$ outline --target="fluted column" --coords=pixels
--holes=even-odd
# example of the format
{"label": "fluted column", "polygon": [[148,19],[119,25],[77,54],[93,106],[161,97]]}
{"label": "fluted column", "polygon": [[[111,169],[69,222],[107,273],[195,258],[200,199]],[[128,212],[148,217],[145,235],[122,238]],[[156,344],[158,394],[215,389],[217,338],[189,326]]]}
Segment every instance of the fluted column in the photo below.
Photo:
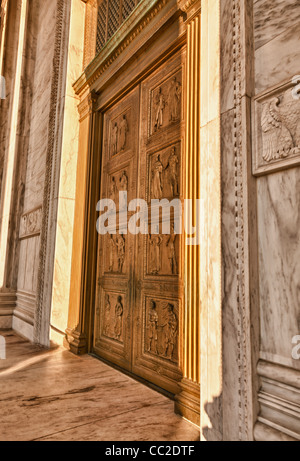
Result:
{"label": "fluted column", "polygon": [[[180,9],[186,13],[187,41],[186,103],[185,174],[185,199],[192,199],[192,223],[194,227],[200,211],[197,207],[200,196],[200,42],[201,2],[190,0],[179,3]],[[185,245],[185,304],[183,326],[183,377],[180,394],[176,396],[175,408],[177,412],[196,424],[200,425],[200,291],[200,245]]]}

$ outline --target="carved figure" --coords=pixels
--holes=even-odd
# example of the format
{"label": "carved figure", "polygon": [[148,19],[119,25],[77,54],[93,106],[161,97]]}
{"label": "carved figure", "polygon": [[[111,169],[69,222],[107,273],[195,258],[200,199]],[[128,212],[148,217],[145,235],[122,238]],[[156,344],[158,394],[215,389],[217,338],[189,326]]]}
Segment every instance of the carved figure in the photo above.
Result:
{"label": "carved figure", "polygon": [[179,162],[178,156],[176,152],[176,148],[172,146],[170,157],[169,155],[168,163],[165,170],[169,169],[169,177],[172,194],[172,196],[177,196],[179,195],[178,174],[177,170],[177,166]]}
{"label": "carved figure", "polygon": [[155,131],[160,128],[163,124],[163,112],[165,108],[166,104],[166,103],[161,87],[160,87],[156,96],[155,101],[156,107],[155,118],[154,131]]}
{"label": "carved figure", "polygon": [[114,201],[115,203],[117,194],[118,191],[115,179],[115,177],[113,177],[111,178],[110,191],[110,199]]}
{"label": "carved figure", "polygon": [[158,314],[156,308],[156,304],[152,299],[150,303],[149,316],[149,328],[148,337],[149,341],[148,352],[151,352],[154,344],[154,350],[157,355],[158,353],[158,349],[157,345],[158,337]]}
{"label": "carved figure", "polygon": [[154,275],[154,274],[158,274],[161,268],[161,249],[160,249],[162,242],[162,237],[158,234],[154,234],[153,236],[149,235],[150,251],[150,273]]}
{"label": "carved figure", "polygon": [[174,232],[174,226],[172,226],[171,234],[169,236],[166,242],[166,246],[168,247],[168,256],[171,272],[173,274],[177,274],[177,269],[176,250],[175,243],[176,239],[176,235]]}
{"label": "carved figure", "polygon": [[118,233],[115,243],[117,250],[118,268],[118,272],[121,273],[122,273],[123,266],[125,258],[125,239],[123,235]]}
{"label": "carved figure", "polygon": [[[126,172],[127,171],[123,171],[122,175],[119,180],[119,192],[124,192],[128,190],[128,178]],[[126,201],[124,196],[123,198],[123,193],[120,197],[120,201],[119,206],[120,210],[126,208]]]}
{"label": "carved figure", "polygon": [[127,134],[129,130],[127,119],[125,114],[124,113],[121,121],[120,124],[120,148],[122,152],[125,149],[127,137]]}
{"label": "carved figure", "polygon": [[168,96],[169,114],[169,118],[170,122],[178,120],[180,117],[180,112],[181,90],[181,83],[177,81],[176,77],[174,77],[171,82],[170,87],[168,92]]}
{"label": "carved figure", "polygon": [[117,297],[117,302],[115,306],[115,327],[114,325],[115,338],[119,341],[122,334],[123,312],[122,296]]}
{"label": "carved figure", "polygon": [[117,154],[118,150],[118,131],[119,131],[118,127],[117,122],[115,122],[112,128],[111,140],[112,148],[112,155],[113,155]]}
{"label": "carved figure", "polygon": [[111,308],[110,299],[108,294],[106,294],[105,297],[105,303],[104,322],[104,334],[107,336],[109,336],[109,332],[111,316]]}
{"label": "carved figure", "polygon": [[163,164],[162,164],[159,153],[156,157],[156,161],[154,163],[152,170],[152,197],[155,199],[160,199],[162,196],[163,189],[162,180],[162,174],[164,170]]}
{"label": "carved figure", "polygon": [[165,324],[163,326],[164,330],[165,342],[165,353],[164,355],[170,359],[174,358],[173,357],[177,334],[178,326],[178,322],[176,314],[174,312],[174,305],[170,303],[169,303],[167,307],[168,311],[167,316],[167,320]]}
{"label": "carved figure", "polygon": [[114,240],[114,236],[111,234],[109,234],[109,271],[112,272],[113,272],[114,260],[114,256],[116,245]]}

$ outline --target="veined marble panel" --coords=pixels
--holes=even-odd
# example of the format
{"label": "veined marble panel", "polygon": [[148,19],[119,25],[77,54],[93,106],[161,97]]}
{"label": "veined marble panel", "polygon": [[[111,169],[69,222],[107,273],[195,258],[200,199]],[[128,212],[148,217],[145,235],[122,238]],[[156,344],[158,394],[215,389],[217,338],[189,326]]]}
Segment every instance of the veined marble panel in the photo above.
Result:
{"label": "veined marble panel", "polygon": [[280,82],[288,79],[292,79],[293,76],[300,74],[300,28],[298,23],[297,23],[280,34],[255,51],[255,81],[256,93],[261,92],[276,85]]}
{"label": "veined marble panel", "polygon": [[299,28],[300,16],[300,4],[299,0],[258,0],[253,3],[254,15],[254,24],[255,48],[257,49],[292,27],[298,25]]}
{"label": "veined marble panel", "polygon": [[257,186],[258,206],[259,263],[259,274],[261,330],[261,358],[295,368],[300,369],[300,360],[292,359],[292,338],[300,333],[300,206],[300,168],[294,168],[259,178]]}

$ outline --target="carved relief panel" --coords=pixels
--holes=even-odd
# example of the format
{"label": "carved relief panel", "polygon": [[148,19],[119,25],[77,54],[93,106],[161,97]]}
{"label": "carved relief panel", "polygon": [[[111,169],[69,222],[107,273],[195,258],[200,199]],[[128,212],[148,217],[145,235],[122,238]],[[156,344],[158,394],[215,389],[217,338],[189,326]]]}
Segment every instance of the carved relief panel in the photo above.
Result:
{"label": "carved relief panel", "polygon": [[[183,145],[184,121],[182,117],[183,99],[184,52],[177,54],[156,70],[136,89],[106,112],[104,116],[104,130],[101,185],[101,198],[111,198],[116,205],[117,233],[99,236],[98,253],[98,286],[96,296],[95,316],[94,349],[98,355],[175,394],[178,390],[178,383],[182,375],[180,368],[180,337],[182,325],[181,316],[183,301],[182,270],[182,245],[181,236],[175,232],[174,221],[175,211],[171,210],[170,232],[162,234],[162,219],[159,214],[156,220],[151,216],[151,199],[181,200],[183,187]],[[118,192],[127,192],[127,203],[136,198],[144,199],[148,203],[149,233],[135,236],[125,231],[125,219],[129,220],[131,213],[122,213],[126,208]]]}
{"label": "carved relief panel", "polygon": [[171,126],[175,123],[181,121],[182,113],[182,72],[180,70],[169,74],[169,76],[158,81],[154,87],[150,89],[149,96],[149,109],[148,132],[148,136],[156,134]]}
{"label": "carved relief panel", "polygon": [[134,235],[124,233],[124,229],[126,217],[122,212],[126,207],[126,201],[123,195],[119,198],[119,192],[128,192],[128,201],[137,196],[138,128],[138,113],[135,108],[139,106],[139,92],[137,88],[104,114],[104,124],[100,199],[112,199],[114,205],[110,204],[106,211],[110,213],[116,213],[116,230],[108,228],[109,232],[98,237],[98,252],[97,275],[98,283],[96,295],[94,339],[94,346],[95,352],[104,358],[126,369],[131,370],[132,340],[132,321],[133,289],[132,280],[134,257]]}
{"label": "carved relief panel", "polygon": [[[182,269],[182,261],[183,243],[180,234],[176,234],[174,218],[177,218],[182,205],[183,177],[183,140],[184,132],[183,105],[184,97],[183,90],[184,62],[185,56],[183,52],[177,54],[158,69],[142,83],[141,94],[141,105],[144,109],[140,115],[140,159],[139,196],[148,202],[149,216],[149,234],[138,236],[138,250],[139,256],[137,269],[138,281],[136,291],[136,304],[134,330],[133,371],[172,393],[176,393],[179,389],[177,384],[181,377],[180,362],[180,334],[182,325],[181,316],[183,300]],[[179,208],[170,207],[165,216],[160,212],[157,202],[151,202],[164,199],[179,202]],[[169,219],[169,231],[163,227]]]}
{"label": "carved relief panel", "polygon": [[129,149],[132,144],[131,142],[134,134],[130,129],[131,121],[131,108],[119,114],[114,118],[110,122],[109,128],[110,132],[109,136],[110,138],[110,155],[112,156],[124,152]]}
{"label": "carved relief panel", "polygon": [[145,302],[143,315],[144,325],[144,353],[176,363],[178,362],[178,354],[179,314],[178,303],[172,299],[169,300],[146,297],[144,302]]}
{"label": "carved relief panel", "polygon": [[266,92],[255,99],[253,104],[254,120],[253,127],[255,143],[254,147],[253,170],[254,174],[259,175],[300,164],[300,100],[298,96],[295,92],[294,84],[290,81],[281,85],[277,88]]}

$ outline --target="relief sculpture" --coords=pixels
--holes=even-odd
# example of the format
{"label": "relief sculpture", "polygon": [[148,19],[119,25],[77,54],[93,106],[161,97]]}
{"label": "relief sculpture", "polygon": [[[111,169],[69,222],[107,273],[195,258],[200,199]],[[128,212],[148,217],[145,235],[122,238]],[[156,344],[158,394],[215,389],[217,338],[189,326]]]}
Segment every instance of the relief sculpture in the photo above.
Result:
{"label": "relief sculpture", "polygon": [[113,156],[119,153],[124,151],[127,146],[129,142],[128,138],[129,128],[129,124],[128,115],[123,114],[114,119],[111,123],[111,130],[110,145],[111,155]]}
{"label": "relief sculpture", "polygon": [[112,273],[116,272],[122,275],[126,252],[125,238],[123,234],[117,234],[116,236],[112,234],[107,234],[108,243],[107,243],[108,267],[108,271]]}
{"label": "relief sculpture", "polygon": [[165,98],[162,92],[162,88],[160,87],[156,96],[155,101],[156,106],[155,117],[154,131],[156,131],[161,127],[163,126],[163,115],[166,104]]}
{"label": "relief sculpture", "polygon": [[167,238],[166,245],[168,249],[168,258],[170,266],[171,273],[173,274],[177,274],[177,267],[176,250],[175,243],[176,239],[176,235],[174,232],[174,227],[172,224],[171,233]]}
{"label": "relief sculpture", "polygon": [[173,303],[151,299],[149,300],[146,320],[147,324],[146,328],[145,351],[159,357],[173,361],[177,361],[178,357],[177,338],[178,340],[178,318],[175,312],[175,304]]}
{"label": "relief sculpture", "polygon": [[182,94],[181,73],[177,71],[177,73],[163,82],[157,87],[152,90],[151,99],[151,116],[149,128],[150,130],[150,134],[159,133],[163,129],[168,127],[181,120]]}
{"label": "relief sculpture", "polygon": [[177,121],[180,117],[180,113],[181,91],[181,83],[177,80],[176,76],[172,78],[168,93],[169,116],[169,122]]}
{"label": "relief sculpture", "polygon": [[172,146],[171,151],[167,149],[161,154],[155,154],[155,159],[151,161],[151,199],[160,199],[164,196],[165,197],[175,197],[179,196],[179,172],[178,174],[180,160],[175,146]]}
{"label": "relief sculpture", "polygon": [[159,273],[161,269],[161,247],[163,240],[160,234],[155,234],[153,235],[149,235],[150,251],[150,273],[153,275],[159,274]]}
{"label": "relief sculpture", "polygon": [[163,165],[160,159],[160,155],[156,155],[156,160],[154,163],[152,171],[152,197],[155,199],[161,199],[162,197],[163,188],[162,183],[162,176],[164,169]]}
{"label": "relief sculpture", "polygon": [[173,357],[175,344],[177,336],[178,322],[177,317],[174,311],[174,305],[170,303],[169,303],[167,307],[168,311],[167,320],[165,324],[163,326],[164,329],[165,345],[164,355],[170,359],[174,358]]}
{"label": "relief sculpture", "polygon": [[[119,180],[119,192],[126,192],[128,189],[128,178],[125,170],[123,172]],[[125,197],[121,196],[121,199],[119,205],[120,210],[123,210],[125,207],[126,209],[126,202]]]}
{"label": "relief sculpture", "polygon": [[120,150],[122,151],[125,149],[127,137],[127,133],[129,130],[127,119],[125,114],[124,113],[121,121],[120,124]]}
{"label": "relief sculpture", "polygon": [[20,238],[24,238],[24,237],[39,233],[41,229],[42,221],[42,209],[41,207],[39,208],[34,210],[27,213],[22,216],[20,224]]}
{"label": "relief sculpture", "polygon": [[264,161],[268,163],[274,160],[282,159],[294,155],[300,154],[300,102],[293,99],[291,90],[289,90],[279,97],[274,97],[263,105],[262,109],[261,120],[263,151],[262,156]]}
{"label": "relief sculpture", "polygon": [[170,169],[169,170],[169,181],[171,188],[173,198],[174,197],[179,195],[178,174],[177,169],[179,162],[178,156],[176,152],[176,148],[172,147],[170,156],[168,160],[168,165],[166,166],[166,170]]}
{"label": "relief sculpture", "polygon": [[115,243],[117,250],[118,271],[120,273],[122,273],[125,257],[125,239],[123,235],[118,233]]}
{"label": "relief sculpture", "polygon": [[148,352],[150,352],[154,349],[154,353],[158,355],[158,344],[157,346],[158,338],[158,314],[156,309],[156,305],[155,301],[151,300],[150,302],[149,317],[149,331],[148,335],[149,343]]}
{"label": "relief sculpture", "polygon": [[110,299],[108,294],[106,294],[105,297],[104,319],[104,334],[107,336],[109,336],[109,332],[111,319],[111,308]]}
{"label": "relief sculpture", "polygon": [[117,122],[115,122],[112,128],[111,142],[112,146],[112,155],[116,155],[118,152],[118,133],[119,131]]}
{"label": "relief sculpture", "polygon": [[118,296],[117,298],[117,302],[115,306],[115,323],[114,327],[115,337],[116,340],[120,340],[122,335],[123,317],[123,311],[122,296]]}

